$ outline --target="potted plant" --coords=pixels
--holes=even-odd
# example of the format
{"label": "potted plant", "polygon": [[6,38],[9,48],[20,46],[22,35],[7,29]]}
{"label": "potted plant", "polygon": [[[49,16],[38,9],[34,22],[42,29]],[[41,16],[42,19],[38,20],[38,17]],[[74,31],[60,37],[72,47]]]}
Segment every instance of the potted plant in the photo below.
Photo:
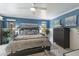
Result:
{"label": "potted plant", "polygon": [[5,44],[9,42],[9,39],[11,35],[10,31],[7,29],[8,30],[3,30],[3,43],[5,43]]}
{"label": "potted plant", "polygon": [[49,29],[44,26],[41,28],[43,28],[42,31],[45,36],[48,36],[49,32]]}
{"label": "potted plant", "polygon": [[46,35],[49,35],[49,29],[46,29]]}

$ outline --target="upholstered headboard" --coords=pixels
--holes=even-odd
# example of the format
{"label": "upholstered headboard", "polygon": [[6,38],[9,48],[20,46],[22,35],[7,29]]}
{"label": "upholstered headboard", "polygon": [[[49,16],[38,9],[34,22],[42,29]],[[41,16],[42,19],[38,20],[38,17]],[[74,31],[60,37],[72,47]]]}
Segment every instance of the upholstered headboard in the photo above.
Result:
{"label": "upholstered headboard", "polygon": [[39,26],[36,24],[21,24],[19,27],[19,35],[30,35],[39,34]]}

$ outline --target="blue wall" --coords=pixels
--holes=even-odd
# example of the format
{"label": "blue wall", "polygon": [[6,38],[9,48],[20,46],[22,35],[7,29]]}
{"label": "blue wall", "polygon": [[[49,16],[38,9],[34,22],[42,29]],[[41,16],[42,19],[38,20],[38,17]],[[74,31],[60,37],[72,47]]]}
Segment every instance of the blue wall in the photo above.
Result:
{"label": "blue wall", "polygon": [[[56,18],[53,19],[53,24],[54,22],[54,20],[60,20],[62,25],[64,26],[65,22],[64,22],[66,17],[72,16],[75,15],[77,16],[76,20],[77,18],[77,26],[79,26],[79,9],[76,9],[76,10],[68,13],[60,16]],[[54,26],[54,24],[52,25]]]}
{"label": "blue wall", "polygon": [[28,19],[24,18],[20,18],[12,17],[3,16],[3,21],[4,19],[3,24],[4,29],[6,26],[7,21],[5,20],[10,19],[15,19],[16,21],[16,26],[20,25],[20,23],[32,23],[36,24],[41,25],[42,22],[45,21],[48,29],[49,27],[50,29],[50,21],[48,20],[36,19],[30,19],[26,18]]}

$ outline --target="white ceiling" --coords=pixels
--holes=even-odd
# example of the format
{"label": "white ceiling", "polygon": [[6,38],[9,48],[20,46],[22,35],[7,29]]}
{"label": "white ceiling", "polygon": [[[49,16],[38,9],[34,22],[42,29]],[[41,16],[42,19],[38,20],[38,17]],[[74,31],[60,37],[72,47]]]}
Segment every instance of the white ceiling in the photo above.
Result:
{"label": "white ceiling", "polygon": [[[30,10],[31,6],[32,8],[32,3],[0,3],[0,14],[6,16],[10,16],[24,18],[29,18],[40,19],[41,18],[39,13],[40,13],[37,9],[37,12],[35,16],[34,13],[31,11]],[[51,19],[56,16],[61,14],[72,9],[79,7],[79,3],[45,3],[47,4],[43,3],[45,4],[41,3],[40,5],[40,3],[35,6],[39,7],[42,7],[47,8],[47,15],[46,19]]]}

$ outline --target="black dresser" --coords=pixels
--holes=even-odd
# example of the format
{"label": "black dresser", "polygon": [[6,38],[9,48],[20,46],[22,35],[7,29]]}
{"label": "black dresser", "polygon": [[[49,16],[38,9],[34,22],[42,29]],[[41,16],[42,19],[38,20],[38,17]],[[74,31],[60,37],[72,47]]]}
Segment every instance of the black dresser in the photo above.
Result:
{"label": "black dresser", "polygon": [[2,35],[3,37],[2,32],[2,21],[0,21],[0,46],[2,43]]}
{"label": "black dresser", "polygon": [[70,44],[69,45],[70,40],[69,42],[70,32],[69,34],[70,30],[69,28],[65,28],[61,27],[59,28],[54,28],[53,30],[53,34],[54,42],[64,48],[69,48]]}

